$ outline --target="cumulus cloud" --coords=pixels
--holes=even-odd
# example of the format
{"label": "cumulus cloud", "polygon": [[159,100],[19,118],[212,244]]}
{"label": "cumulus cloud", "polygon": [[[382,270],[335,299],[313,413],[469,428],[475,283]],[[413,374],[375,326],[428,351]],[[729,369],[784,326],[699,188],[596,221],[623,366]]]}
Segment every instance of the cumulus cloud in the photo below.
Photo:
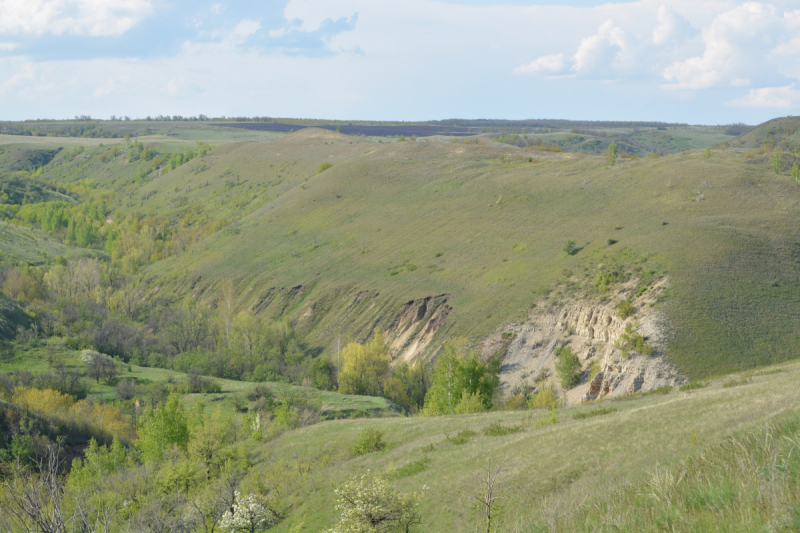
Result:
{"label": "cumulus cloud", "polygon": [[681,43],[695,36],[698,32],[683,16],[676,12],[671,6],[666,5],[662,5],[658,7],[657,17],[658,23],[654,29],[652,35],[652,44],[659,46],[663,46],[672,43]]}
{"label": "cumulus cloud", "polygon": [[748,95],[741,98],[730,101],[728,104],[735,107],[752,108],[766,108],[789,109],[795,107],[800,104],[800,90],[795,89],[794,84],[784,87],[772,87],[756,89],[751,89]]}
{"label": "cumulus cloud", "polygon": [[154,13],[154,9],[151,0],[0,0],[0,33],[20,35],[37,35],[48,34],[61,35],[120,36]]}
{"label": "cumulus cloud", "polygon": [[557,74],[566,70],[567,66],[564,54],[557,54],[553,55],[541,56],[528,64],[517,67],[514,72],[518,74],[538,74],[542,73]]}
{"label": "cumulus cloud", "polygon": [[669,89],[691,90],[706,89],[721,85],[741,86],[749,84],[749,80],[758,77],[764,79],[757,74],[765,74],[765,60],[770,52],[788,37],[787,17],[774,6],[755,2],[748,2],[718,15],[709,27],[703,30],[703,38],[705,49],[702,55],[676,61],[664,69],[663,76],[668,83],[664,86]]}

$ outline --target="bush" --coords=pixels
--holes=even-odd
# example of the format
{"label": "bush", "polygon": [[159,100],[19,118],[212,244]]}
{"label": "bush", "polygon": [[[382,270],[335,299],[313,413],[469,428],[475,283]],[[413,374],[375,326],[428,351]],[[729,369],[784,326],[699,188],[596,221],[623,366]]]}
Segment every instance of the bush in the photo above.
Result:
{"label": "bush", "polygon": [[446,437],[448,441],[452,444],[457,445],[461,445],[466,443],[474,436],[478,434],[473,431],[469,430],[465,430],[459,432],[455,437],[451,438],[448,436]]}
{"label": "bush", "polygon": [[317,172],[318,174],[332,167],[333,166],[332,163],[326,162],[322,164],[321,164]]}
{"label": "bush", "polygon": [[370,427],[366,427],[359,434],[356,442],[352,449],[353,455],[358,456],[373,452],[382,450],[385,446],[383,431]]}
{"label": "bush", "polygon": [[478,392],[471,394],[467,391],[463,391],[461,400],[456,406],[454,410],[456,414],[469,414],[485,412],[487,410],[483,402],[483,398]]}
{"label": "bush", "polygon": [[582,373],[581,363],[578,357],[569,346],[559,349],[556,353],[556,360],[555,367],[562,387],[566,389],[574,387],[579,383]]}
{"label": "bush", "polygon": [[693,381],[685,384],[680,387],[680,391],[689,391],[704,388],[708,386],[708,382],[700,381]]}
{"label": "bush", "polygon": [[617,309],[617,316],[623,320],[635,314],[631,301],[626,299],[618,304]]}
{"label": "bush", "polygon": [[540,390],[538,394],[534,395],[529,401],[528,405],[530,409],[548,409],[557,404],[557,399],[555,391],[552,387],[545,387]]}
{"label": "bush", "polygon": [[489,436],[502,436],[514,433],[521,431],[522,427],[520,426],[504,426],[498,422],[494,422],[488,426],[483,429],[484,435]]}
{"label": "bush", "polygon": [[624,332],[617,341],[616,345],[622,352],[623,356],[627,357],[632,351],[647,356],[653,355],[654,351],[651,345],[647,343],[644,337],[634,330],[634,326],[629,323],[626,327]]}
{"label": "bush", "polygon": [[584,419],[603,415],[612,413],[617,411],[617,408],[609,407],[602,407],[594,410],[577,413],[572,417],[575,419]]}

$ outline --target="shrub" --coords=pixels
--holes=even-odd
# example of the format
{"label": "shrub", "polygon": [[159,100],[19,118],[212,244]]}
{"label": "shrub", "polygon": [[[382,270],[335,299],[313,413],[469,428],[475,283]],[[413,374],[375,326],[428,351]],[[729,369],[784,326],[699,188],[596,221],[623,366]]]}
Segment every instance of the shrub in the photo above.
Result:
{"label": "shrub", "polygon": [[654,351],[652,347],[641,334],[635,331],[633,325],[629,323],[626,327],[624,332],[617,341],[616,345],[622,352],[623,356],[627,357],[632,351],[647,356],[653,355]]}
{"label": "shrub", "polygon": [[485,412],[486,408],[483,402],[483,398],[478,392],[470,394],[468,391],[463,391],[461,400],[456,406],[454,410],[456,414],[469,414]]}
{"label": "shrub", "polygon": [[575,419],[584,419],[603,415],[612,413],[617,411],[619,409],[612,407],[602,407],[594,410],[577,413],[572,417]]}
{"label": "shrub", "polygon": [[426,470],[428,469],[431,461],[430,457],[424,457],[422,459],[408,463],[395,472],[394,477],[399,478],[408,477]]}
{"label": "shrub", "polygon": [[555,391],[553,388],[548,386],[541,389],[538,394],[534,395],[529,401],[529,409],[549,409],[557,403],[557,399]]}
{"label": "shrub", "polygon": [[695,382],[686,383],[680,387],[680,391],[689,391],[704,388],[708,386],[708,382],[700,381],[693,381]]}
{"label": "shrub", "polygon": [[555,367],[562,387],[566,389],[574,387],[579,383],[582,373],[581,363],[578,357],[569,346],[559,349],[556,353],[556,358]]}
{"label": "shrub", "polygon": [[571,240],[567,240],[563,248],[564,252],[568,255],[573,255],[578,252],[577,251],[577,246],[575,242]]}
{"label": "shrub", "polygon": [[357,456],[381,450],[385,447],[385,443],[383,439],[383,432],[377,429],[370,427],[366,427],[359,434],[356,442],[352,449],[353,455]]}
{"label": "shrub", "polygon": [[601,369],[600,364],[598,360],[595,359],[591,361],[589,369],[589,381],[592,381],[595,377],[600,371]]}
{"label": "shrub", "polygon": [[317,172],[318,174],[332,167],[333,166],[332,163],[326,162],[321,164]]}
{"label": "shrub", "polygon": [[448,436],[446,437],[448,441],[452,444],[457,445],[461,445],[466,443],[473,437],[478,434],[476,432],[469,430],[463,430],[458,433],[455,437],[451,438]]}
{"label": "shrub", "polygon": [[489,436],[502,436],[514,433],[521,431],[522,427],[520,426],[505,426],[497,422],[494,422],[488,426],[483,429],[484,435]]}
{"label": "shrub", "polygon": [[626,299],[618,304],[617,309],[617,316],[623,320],[635,314],[635,312],[633,307],[631,301]]}

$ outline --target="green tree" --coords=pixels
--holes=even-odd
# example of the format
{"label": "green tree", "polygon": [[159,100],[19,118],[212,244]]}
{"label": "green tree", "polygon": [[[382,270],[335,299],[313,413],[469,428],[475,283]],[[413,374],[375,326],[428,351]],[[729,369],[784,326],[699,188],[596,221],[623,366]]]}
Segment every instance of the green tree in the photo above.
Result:
{"label": "green tree", "polygon": [[777,149],[773,152],[771,160],[773,170],[777,175],[783,168],[784,160],[783,151],[779,149]]}
{"label": "green tree", "polygon": [[334,492],[337,496],[337,509],[341,511],[340,522],[325,533],[348,533],[411,532],[413,526],[421,523],[421,517],[417,509],[423,498],[423,493],[403,494],[389,484],[379,473],[373,476],[364,475],[352,478],[338,487]]}
{"label": "green tree", "polygon": [[792,168],[791,170],[791,174],[796,180],[796,184],[800,184],[800,165],[799,167],[797,163],[794,163]]}
{"label": "green tree", "polygon": [[179,394],[173,392],[164,406],[154,409],[142,417],[139,428],[139,438],[135,445],[141,450],[143,459],[147,462],[160,461],[165,451],[171,447],[177,445],[185,450],[190,438],[187,417],[181,402]]}
{"label": "green tree", "polygon": [[[444,353],[439,357],[431,379],[431,386],[426,395],[423,413],[427,415],[449,414],[454,413],[461,402],[470,395],[478,394],[486,410],[491,408],[493,395],[499,383],[500,360],[496,356],[482,362],[477,353],[472,352],[464,356],[458,354],[456,346],[452,343],[448,343],[445,347]],[[467,402],[473,402],[472,398],[467,398]]]}
{"label": "green tree", "polygon": [[577,252],[577,246],[574,240],[567,240],[563,248],[564,252],[568,255],[575,255]]}
{"label": "green tree", "polygon": [[337,126],[336,128],[336,132],[341,133],[341,131],[342,131],[340,126]]}
{"label": "green tree", "polygon": [[372,340],[364,345],[353,343],[348,344],[342,351],[343,364],[339,378],[340,384],[340,392],[346,394],[357,394],[379,396],[383,393],[383,384],[389,373],[389,356],[388,347],[384,342],[382,334],[376,330]]}
{"label": "green tree", "polygon": [[607,161],[609,166],[613,166],[616,162],[618,154],[618,148],[617,144],[613,143],[608,146],[607,157]]}
{"label": "green tree", "polygon": [[711,157],[711,150],[710,148],[706,148],[705,150],[704,157],[707,159]]}
{"label": "green tree", "polygon": [[581,364],[578,356],[573,351],[569,346],[557,350],[555,366],[561,385],[565,389],[574,387],[580,380],[582,373]]}

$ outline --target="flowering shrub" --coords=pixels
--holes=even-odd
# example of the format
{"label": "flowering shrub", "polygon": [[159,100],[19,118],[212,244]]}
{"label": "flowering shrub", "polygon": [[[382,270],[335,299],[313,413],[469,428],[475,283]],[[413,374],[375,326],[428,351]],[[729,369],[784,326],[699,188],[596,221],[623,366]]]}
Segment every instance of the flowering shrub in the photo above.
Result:
{"label": "flowering shrub", "polygon": [[411,531],[411,525],[421,524],[421,518],[417,509],[423,497],[422,493],[403,495],[378,474],[371,478],[366,474],[359,477],[353,477],[335,490],[338,500],[336,509],[341,511],[340,522],[326,533],[374,533],[394,531]]}
{"label": "flowering shrub", "polygon": [[277,520],[277,516],[275,512],[258,502],[254,495],[249,495],[243,498],[240,493],[236,490],[233,511],[228,510],[222,517],[220,521],[220,527],[224,530],[231,532],[243,531],[252,533],[256,531],[266,529],[273,525]]}

